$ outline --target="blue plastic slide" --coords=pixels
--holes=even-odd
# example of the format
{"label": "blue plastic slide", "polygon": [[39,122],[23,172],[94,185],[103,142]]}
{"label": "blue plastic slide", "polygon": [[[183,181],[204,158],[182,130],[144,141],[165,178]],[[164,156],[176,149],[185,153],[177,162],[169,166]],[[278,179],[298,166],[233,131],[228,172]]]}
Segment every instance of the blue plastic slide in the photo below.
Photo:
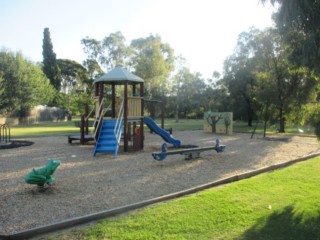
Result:
{"label": "blue plastic slide", "polygon": [[172,144],[176,147],[178,147],[181,145],[181,141],[173,138],[167,131],[159,127],[153,119],[149,117],[144,117],[144,122],[150,129],[151,130],[160,136],[168,143]]}

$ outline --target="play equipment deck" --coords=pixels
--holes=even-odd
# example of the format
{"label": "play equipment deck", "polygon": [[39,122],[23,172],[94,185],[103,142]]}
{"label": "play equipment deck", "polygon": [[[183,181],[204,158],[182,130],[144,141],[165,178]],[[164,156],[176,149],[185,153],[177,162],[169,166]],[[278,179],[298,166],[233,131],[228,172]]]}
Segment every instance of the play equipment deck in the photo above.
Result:
{"label": "play equipment deck", "polygon": [[[79,141],[81,140],[81,136],[79,135],[69,135],[68,138],[68,143],[72,143],[72,141],[77,140],[75,141]],[[84,137],[84,141],[86,142],[95,140],[94,139],[94,138],[92,134],[85,134]]]}
{"label": "play equipment deck", "polygon": [[181,141],[177,139],[175,139],[171,136],[169,132],[164,129],[160,128],[152,118],[148,117],[144,117],[144,122],[150,129],[151,130],[163,138],[163,140],[175,146],[175,147],[179,147],[181,145]]}
{"label": "play equipment deck", "polygon": [[161,161],[165,159],[168,155],[181,154],[185,155],[185,159],[188,160],[190,160],[195,159],[200,157],[200,152],[205,151],[211,150],[215,150],[219,153],[224,151],[226,147],[225,145],[220,145],[220,140],[217,139],[216,141],[216,145],[215,146],[201,147],[183,148],[177,149],[178,150],[167,151],[167,145],[165,142],[162,146],[162,152],[156,152],[152,153],[153,158],[158,161]]}

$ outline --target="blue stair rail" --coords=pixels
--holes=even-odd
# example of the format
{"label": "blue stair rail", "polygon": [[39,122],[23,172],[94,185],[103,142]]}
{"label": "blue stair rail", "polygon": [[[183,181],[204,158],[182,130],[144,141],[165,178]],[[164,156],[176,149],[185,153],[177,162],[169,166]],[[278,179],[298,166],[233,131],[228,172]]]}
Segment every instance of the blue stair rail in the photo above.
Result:
{"label": "blue stair rail", "polygon": [[98,153],[113,153],[115,158],[117,157],[119,146],[119,140],[121,136],[122,132],[122,122],[120,122],[121,128],[120,126],[120,131],[118,132],[118,136],[115,135],[116,119],[103,119],[102,122],[95,148],[93,151],[93,156],[95,156],[97,152]]}

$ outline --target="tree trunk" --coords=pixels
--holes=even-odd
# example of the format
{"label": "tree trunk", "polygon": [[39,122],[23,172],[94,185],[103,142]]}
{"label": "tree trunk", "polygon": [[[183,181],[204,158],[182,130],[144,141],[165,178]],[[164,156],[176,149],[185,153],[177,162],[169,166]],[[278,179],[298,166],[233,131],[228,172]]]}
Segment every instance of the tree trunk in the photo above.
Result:
{"label": "tree trunk", "polygon": [[212,123],[211,128],[212,126],[212,133],[216,133],[216,123]]}
{"label": "tree trunk", "polygon": [[[207,119],[208,124],[210,125],[212,129],[212,133],[216,133],[216,123],[223,117],[220,115],[218,116],[208,116]],[[210,118],[210,122],[209,120]]]}
{"label": "tree trunk", "polygon": [[248,120],[248,127],[252,127],[252,121],[253,121],[252,117],[249,117]]}
{"label": "tree trunk", "polygon": [[283,115],[283,110],[281,107],[279,110],[279,133],[285,133],[285,119]]}
{"label": "tree trunk", "polygon": [[156,117],[156,114],[155,103],[151,102],[149,109],[150,113],[150,117],[153,119],[157,118]]}
{"label": "tree trunk", "polygon": [[177,103],[176,107],[176,111],[175,116],[176,123],[180,122],[179,121],[179,106]]}
{"label": "tree trunk", "polygon": [[248,126],[251,127],[252,127],[253,115],[253,109],[252,111],[251,106],[249,103],[248,116]]}

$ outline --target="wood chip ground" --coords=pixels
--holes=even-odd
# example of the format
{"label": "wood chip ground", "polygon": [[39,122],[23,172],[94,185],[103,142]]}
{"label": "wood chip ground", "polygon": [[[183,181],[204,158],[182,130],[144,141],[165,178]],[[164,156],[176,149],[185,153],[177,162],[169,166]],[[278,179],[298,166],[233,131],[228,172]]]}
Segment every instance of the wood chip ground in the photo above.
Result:
{"label": "wood chip ground", "polygon": [[[201,131],[183,131],[174,133],[174,138],[182,140],[183,144],[189,144],[201,146],[211,146],[215,144],[215,139],[220,138],[223,144],[227,146],[225,152],[217,154],[214,150],[202,152],[200,159],[185,161],[183,155],[175,155],[169,156],[163,161],[154,161],[151,152],[160,151],[163,140],[158,135],[145,133],[145,147],[143,151],[126,153],[120,152],[115,161],[112,155],[99,154],[95,157],[92,156],[93,145],[68,144],[67,136],[41,137],[19,139],[34,142],[32,146],[0,150],[0,234],[8,234],[33,228],[101,211],[134,203],[183,190],[245,172],[298,158],[316,152],[320,150],[316,138],[308,137],[273,135],[264,140],[259,134],[250,139],[250,134],[235,134],[231,136],[215,135]],[[34,168],[43,167],[49,159],[59,159],[62,163],[54,174],[56,181],[54,186],[44,192],[39,192],[36,186],[24,183],[24,176]]]}

